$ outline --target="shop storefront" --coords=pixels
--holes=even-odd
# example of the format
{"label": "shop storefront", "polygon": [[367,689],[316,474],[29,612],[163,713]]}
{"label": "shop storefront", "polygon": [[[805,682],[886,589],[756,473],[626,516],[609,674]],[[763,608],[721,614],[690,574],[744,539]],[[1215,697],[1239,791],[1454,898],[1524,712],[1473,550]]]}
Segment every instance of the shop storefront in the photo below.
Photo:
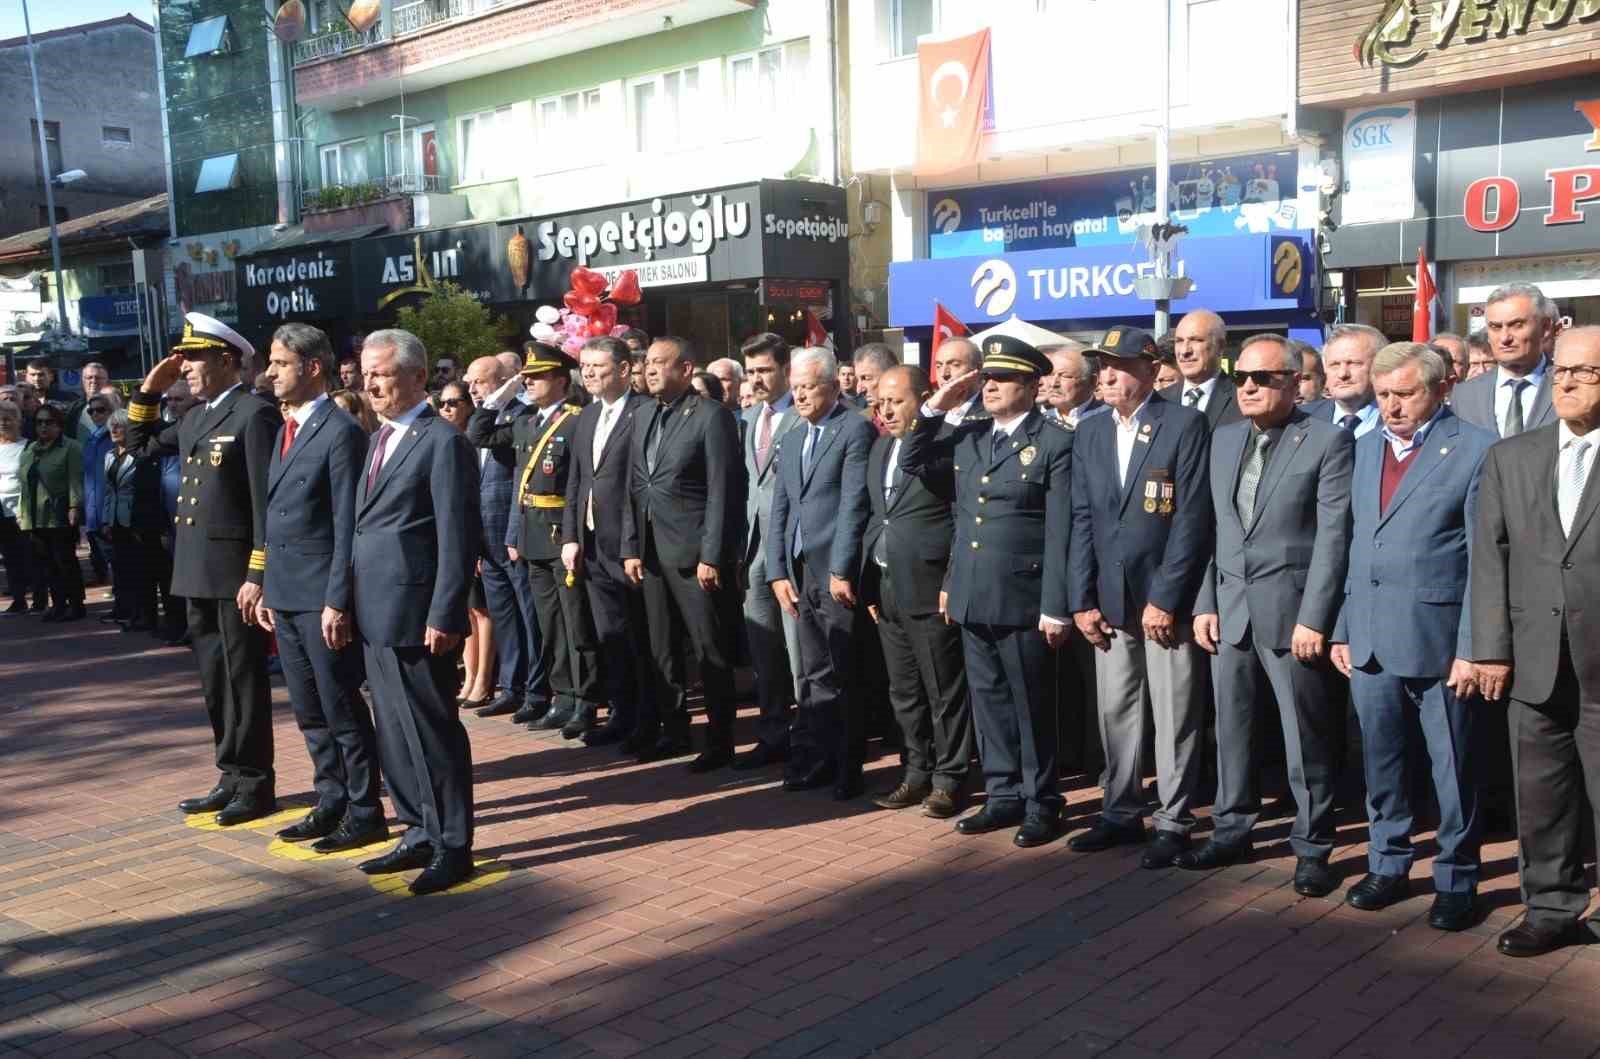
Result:
{"label": "shop storefront", "polygon": [[270,245],[257,252],[240,256],[235,280],[242,333],[261,350],[266,350],[273,330],[287,322],[311,323],[328,334],[335,350],[342,353],[348,348],[356,324],[354,310],[354,284],[351,273],[351,242],[320,242],[313,241],[295,246]]}

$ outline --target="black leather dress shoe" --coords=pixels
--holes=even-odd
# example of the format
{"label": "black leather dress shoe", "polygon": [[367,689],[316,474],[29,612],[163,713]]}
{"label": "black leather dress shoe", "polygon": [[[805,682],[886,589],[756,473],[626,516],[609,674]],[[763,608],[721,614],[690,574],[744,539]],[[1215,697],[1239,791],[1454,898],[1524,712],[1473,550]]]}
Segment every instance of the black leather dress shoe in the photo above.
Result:
{"label": "black leather dress shoe", "polygon": [[340,826],[340,822],[344,815],[343,811],[314,809],[301,819],[277,831],[275,836],[287,842],[295,842],[319,839],[332,833]]}
{"label": "black leather dress shoe", "polygon": [[1078,852],[1100,852],[1117,846],[1142,844],[1145,838],[1143,824],[1139,822],[1129,825],[1116,825],[1102,819],[1086,832],[1073,836],[1068,843],[1069,849]]}
{"label": "black leather dress shoe", "polygon": [[628,736],[628,729],[620,724],[614,724],[609,721],[605,724],[592,727],[581,735],[581,740],[585,746],[594,747],[618,744]]}
{"label": "black leather dress shoe", "polygon": [[1525,917],[1518,925],[1501,934],[1496,946],[1500,953],[1509,957],[1526,958],[1539,956],[1579,942],[1580,938],[1580,928],[1576,922],[1555,926],[1533,925]]}
{"label": "black leather dress shoe", "polygon": [[442,891],[470,877],[474,871],[470,849],[441,849],[436,852],[420,875],[409,884],[410,893],[419,896]]}
{"label": "black leather dress shoe", "polygon": [[182,800],[177,804],[180,811],[185,814],[195,814],[221,811],[232,799],[232,795],[229,789],[219,784],[204,796]]}
{"label": "black leather dress shoe", "polygon": [[421,842],[411,847],[397,846],[389,852],[376,858],[362,862],[357,868],[366,875],[384,875],[418,869],[427,867],[433,859],[434,850],[431,843]]}
{"label": "black leather dress shoe", "polygon": [[1023,822],[1025,814],[1020,803],[999,804],[987,801],[978,811],[957,821],[955,829],[958,833],[966,835],[977,835],[1018,826]]}
{"label": "black leather dress shoe", "polygon": [[1433,929],[1449,932],[1458,932],[1475,925],[1478,918],[1474,892],[1442,892],[1436,893],[1427,922]]}
{"label": "black leather dress shoe", "polygon": [[476,717],[490,717],[514,714],[522,707],[522,696],[510,693],[504,693],[476,711]]}
{"label": "black leather dress shoe", "polygon": [[457,708],[475,711],[487,706],[492,700],[492,695],[487,695],[478,699],[471,699],[460,696],[457,700]]}
{"label": "black leather dress shoe", "polygon": [[831,763],[819,762],[807,768],[793,772],[785,777],[782,786],[785,791],[802,791],[816,789],[831,785],[836,779],[835,769]]}
{"label": "black leather dress shoe", "polygon": [[874,804],[884,809],[899,810],[921,805],[931,792],[931,788],[924,786],[913,787],[903,782],[893,790],[874,799]]}
{"label": "black leather dress shoe", "polygon": [[1336,889],[1339,881],[1326,860],[1312,857],[1298,857],[1294,875],[1293,888],[1298,895],[1310,897],[1325,897]]}
{"label": "black leather dress shoe", "polygon": [[552,705],[545,714],[529,723],[528,728],[534,731],[543,731],[558,730],[562,728],[572,719],[574,710],[570,707]]}
{"label": "black leather dress shoe", "polygon": [[763,742],[758,742],[752,749],[736,754],[731,765],[735,771],[748,771],[774,764],[788,761],[790,757],[789,751],[771,746]]}
{"label": "black leather dress shoe", "polygon": [[1409,896],[1409,877],[1369,872],[1346,893],[1346,904],[1363,911],[1379,911],[1403,900]]}
{"label": "black leather dress shoe", "polygon": [[343,819],[335,830],[325,837],[313,843],[311,847],[315,852],[325,854],[360,848],[388,839],[388,828],[381,814],[364,824],[356,822],[347,812]]}
{"label": "black leather dress shoe", "polygon": [[834,801],[845,802],[861,796],[865,790],[864,780],[859,770],[851,770],[840,776],[834,783],[831,796]]}
{"label": "black leather dress shoe", "polygon": [[513,723],[525,725],[540,719],[549,709],[548,704],[540,702],[526,702],[513,713],[511,719]]}
{"label": "black leather dress shoe", "polygon": [[1244,862],[1249,859],[1253,852],[1252,845],[1248,840],[1234,844],[1219,843],[1214,839],[1210,839],[1196,849],[1183,851],[1175,858],[1174,863],[1177,867],[1187,870],[1213,870]]}
{"label": "black leather dress shoe", "polygon": [[1058,814],[1032,813],[1026,817],[1013,838],[1013,844],[1020,848],[1031,848],[1047,844],[1057,839],[1062,831]]}
{"label": "black leather dress shoe", "polygon": [[656,737],[651,734],[635,731],[622,738],[618,744],[618,753],[623,756],[638,755],[645,749],[654,745]]}
{"label": "black leather dress shoe", "polygon": [[1190,849],[1190,838],[1185,834],[1168,830],[1158,830],[1153,840],[1142,853],[1140,860],[1141,867],[1152,870],[1163,869],[1174,866],[1179,856]]}
{"label": "black leather dress shoe", "polygon": [[695,757],[688,765],[688,770],[692,773],[701,774],[717,770],[728,766],[734,757],[730,749],[707,749]]}
{"label": "black leather dress shoe", "polygon": [[569,740],[577,740],[596,725],[598,708],[593,705],[585,705],[578,708],[561,730],[562,737]]}
{"label": "black leather dress shoe", "polygon": [[224,827],[233,826],[261,818],[275,812],[277,808],[275,799],[270,796],[264,798],[235,795],[224,808],[217,812],[216,823]]}

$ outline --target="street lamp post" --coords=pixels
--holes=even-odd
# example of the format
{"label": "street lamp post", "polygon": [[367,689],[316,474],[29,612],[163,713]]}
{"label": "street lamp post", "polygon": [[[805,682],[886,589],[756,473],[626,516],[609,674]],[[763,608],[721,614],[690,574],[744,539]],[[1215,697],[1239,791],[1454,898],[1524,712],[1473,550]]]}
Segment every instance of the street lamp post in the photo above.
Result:
{"label": "street lamp post", "polygon": [[27,0],[21,0],[33,93],[41,168],[43,172],[49,227],[58,317],[57,328],[59,334],[67,335],[71,333],[67,315],[53,191],[55,175],[49,172],[49,158],[34,46]]}

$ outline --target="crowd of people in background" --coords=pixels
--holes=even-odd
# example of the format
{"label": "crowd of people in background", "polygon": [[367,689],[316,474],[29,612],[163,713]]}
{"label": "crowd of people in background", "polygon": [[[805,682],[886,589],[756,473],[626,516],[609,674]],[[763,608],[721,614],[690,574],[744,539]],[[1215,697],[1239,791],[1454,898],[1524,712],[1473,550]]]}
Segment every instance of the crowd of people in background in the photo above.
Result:
{"label": "crowd of people in background", "polygon": [[[1333,810],[1354,709],[1371,838],[1367,873],[1344,896],[1353,908],[1377,911],[1409,896],[1418,791],[1429,790],[1438,818],[1430,926],[1455,932],[1478,922],[1479,841],[1488,821],[1518,832],[1526,917],[1499,940],[1507,956],[1535,955],[1579,940],[1587,901],[1580,805],[1600,788],[1591,639],[1582,632],[1597,542],[1586,435],[1600,422],[1600,327],[1563,328],[1554,303],[1535,287],[1512,284],[1489,295],[1483,332],[1401,344],[1362,324],[1335,324],[1320,348],[1276,334],[1248,336],[1223,370],[1229,330],[1217,313],[1191,310],[1166,337],[1115,326],[1097,342],[1027,341],[1006,329],[937,345],[929,374],[876,342],[843,357],[763,333],[712,359],[671,335],[592,338],[577,358],[543,343],[466,362],[397,331],[377,332],[337,364],[324,334],[300,324],[279,329],[263,368],[248,341],[209,320],[124,403],[98,364],[85,366],[81,395],[60,394],[42,361],[0,396],[0,535],[15,611],[71,622],[85,615],[77,542],[87,534],[93,571],[116,586],[111,620],[181,643],[172,573],[203,489],[233,473],[262,481],[232,495],[246,585],[204,595],[277,637],[294,708],[317,771],[318,806],[284,835],[335,851],[385,836],[374,773],[381,762],[405,834],[368,872],[424,869],[418,893],[447,887],[471,872],[470,747],[454,711],[464,708],[649,762],[692,754],[691,772],[782,767],[782,789],[860,798],[871,740],[899,751],[903,767],[876,805],[956,821],[963,835],[1011,829],[1018,847],[1043,846],[1066,832],[1060,777],[1069,768],[1099,780],[1101,814],[1067,842],[1080,854],[1138,843],[1145,869],[1214,870],[1252,857],[1264,760],[1280,761],[1293,805],[1294,890],[1315,898],[1335,891]],[[271,753],[238,736],[238,760],[211,794],[184,804],[242,822],[271,808]],[[252,459],[245,434],[216,434],[231,387],[203,371],[211,359],[254,380],[254,406],[225,413],[283,423]],[[217,732],[248,732],[255,689],[208,674],[209,631],[194,643]],[[755,742],[735,747],[736,669],[754,672]],[[314,479],[306,503],[266,503],[295,459]],[[1193,842],[1198,801],[1214,782],[1212,832]],[[974,759],[986,798],[967,816]],[[377,581],[407,601],[407,616],[376,596]],[[692,743],[691,697],[707,715]],[[189,620],[223,621],[190,601]]]}

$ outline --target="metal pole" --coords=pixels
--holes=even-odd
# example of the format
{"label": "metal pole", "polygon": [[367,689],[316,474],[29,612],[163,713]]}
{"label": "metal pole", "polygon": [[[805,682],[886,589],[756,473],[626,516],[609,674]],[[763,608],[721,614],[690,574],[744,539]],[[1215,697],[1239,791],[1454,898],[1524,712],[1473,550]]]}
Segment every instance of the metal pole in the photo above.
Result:
{"label": "metal pole", "polygon": [[[1171,73],[1170,68],[1171,36],[1171,0],[1162,0],[1161,54],[1162,58],[1160,115],[1156,136],[1156,231],[1164,233],[1169,222],[1170,144]],[[1170,300],[1164,297],[1156,300],[1154,318],[1154,335],[1158,338],[1166,333],[1170,324]],[[1170,273],[1170,256],[1168,239],[1158,239],[1155,260],[1155,274],[1158,279],[1166,279]]]}
{"label": "metal pole", "polygon": [[53,191],[54,175],[49,172],[49,161],[45,126],[27,0],[22,0],[21,4],[23,13],[35,110],[41,170],[43,170],[58,315],[58,334],[71,334],[67,315]]}

